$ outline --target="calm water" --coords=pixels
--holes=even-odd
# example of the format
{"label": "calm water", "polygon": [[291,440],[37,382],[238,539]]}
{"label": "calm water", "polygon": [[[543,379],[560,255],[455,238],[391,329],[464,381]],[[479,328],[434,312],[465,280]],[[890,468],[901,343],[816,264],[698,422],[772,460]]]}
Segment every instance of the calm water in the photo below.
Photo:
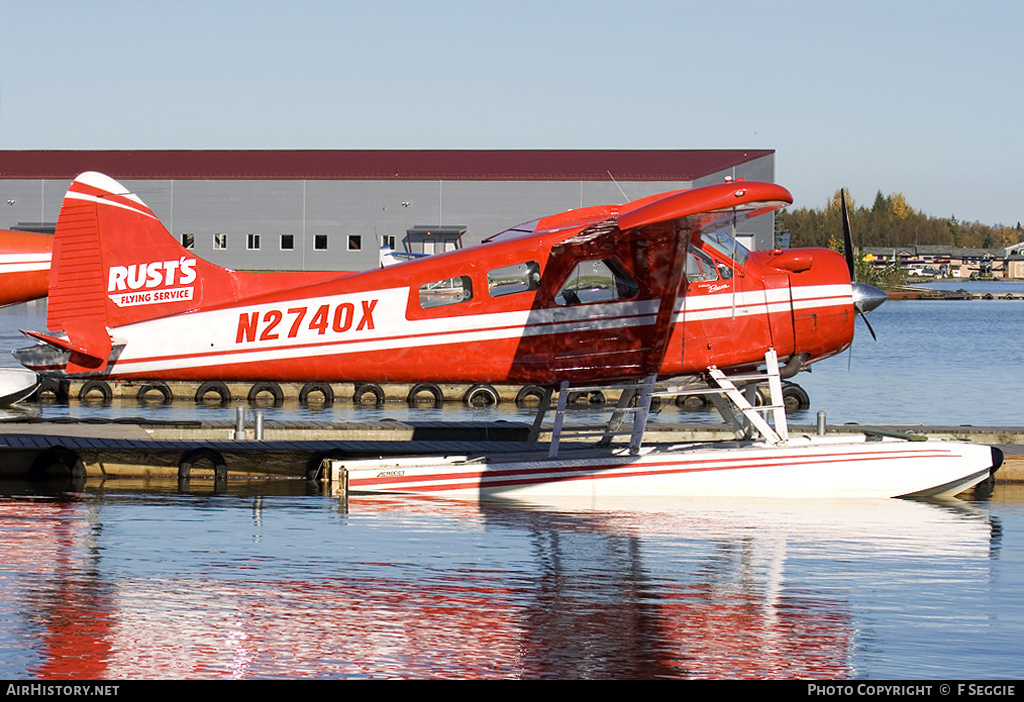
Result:
{"label": "calm water", "polygon": [[660,503],[527,505],[391,498],[334,499],[261,486],[233,485],[229,494],[179,493],[172,486],[90,487],[78,494],[0,496],[0,524],[5,556],[0,567],[0,678],[73,679],[340,677],[495,678],[860,678],[967,679],[1019,677],[1024,655],[1020,577],[1024,554],[1024,504],[1020,494],[998,493],[990,502],[937,504],[892,500],[857,502],[692,500]]}
{"label": "calm water", "polygon": [[[941,502],[706,500],[539,504],[366,497],[340,501],[294,481],[234,482],[220,495],[200,480],[183,492],[174,483],[117,481],[71,493],[14,483],[0,485],[0,679],[75,679],[340,677],[591,678],[794,678],[1013,679],[1024,667],[1024,488],[999,486],[989,500]],[[830,422],[1022,425],[1024,301],[886,303],[870,317],[880,341],[860,333],[851,355],[826,361],[796,379],[812,396],[806,421],[825,408]],[[330,419],[463,417],[467,410],[355,410],[343,402],[318,414],[292,407],[266,413]],[[108,408],[43,406],[40,414],[196,416],[193,406],[142,407],[133,402]],[[17,347],[16,327],[41,324],[22,310],[0,314],[0,342]],[[665,409],[657,421],[716,421],[710,414],[682,412]],[[514,409],[473,412],[475,418],[519,418]]]}

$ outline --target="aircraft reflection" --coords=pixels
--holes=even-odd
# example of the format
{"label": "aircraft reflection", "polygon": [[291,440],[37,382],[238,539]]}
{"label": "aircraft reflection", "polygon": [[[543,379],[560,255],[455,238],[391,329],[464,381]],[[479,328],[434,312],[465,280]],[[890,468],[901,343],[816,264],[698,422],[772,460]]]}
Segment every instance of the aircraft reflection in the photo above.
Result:
{"label": "aircraft reflection", "polygon": [[[17,621],[13,628],[0,625],[0,642],[26,649],[24,674],[37,679],[145,679],[287,677],[538,678],[839,678],[853,675],[851,656],[857,641],[856,583],[877,559],[967,558],[985,562],[998,540],[998,524],[991,515],[966,503],[934,504],[896,500],[822,502],[706,500],[547,505],[374,496],[302,501],[302,520],[277,509],[274,495],[245,500],[190,496],[188,523],[199,531],[224,530],[226,538],[237,538],[213,510],[249,510],[243,521],[263,535],[296,528],[308,546],[297,552],[222,549],[205,551],[205,542],[187,545],[188,563],[156,543],[131,546],[152,551],[152,562],[136,567],[107,532],[131,527],[116,523],[109,495],[82,493],[57,497],[0,497],[0,525],[6,556],[0,581],[0,620]],[[350,538],[355,524],[391,524],[386,536],[398,545],[378,545],[362,558],[339,559],[326,545]],[[818,570],[840,563],[850,568],[847,587],[828,587]],[[173,493],[129,496],[148,508],[179,498]]]}

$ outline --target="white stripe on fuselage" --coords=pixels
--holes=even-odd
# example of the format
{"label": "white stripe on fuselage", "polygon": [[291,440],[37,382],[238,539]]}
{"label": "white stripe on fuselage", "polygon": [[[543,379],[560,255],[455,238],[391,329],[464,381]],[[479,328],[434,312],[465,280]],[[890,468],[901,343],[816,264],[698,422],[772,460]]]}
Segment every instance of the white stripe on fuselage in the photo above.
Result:
{"label": "white stripe on fuselage", "polygon": [[[115,364],[116,372],[140,374],[167,370],[368,352],[391,351],[429,346],[466,344],[541,335],[562,335],[588,331],[654,325],[659,304],[658,300],[609,302],[600,304],[407,320],[408,287],[288,301],[185,314],[127,325],[113,330],[114,338],[126,344]],[[722,293],[692,296],[680,300],[677,309],[686,321],[720,319],[787,311],[790,307],[790,289],[737,293]],[[851,304],[850,285],[793,287],[793,307],[807,309]],[[315,314],[326,305],[328,323],[323,333],[310,326]],[[351,311],[339,318],[348,325],[343,331],[334,331],[335,310],[345,307]],[[280,313],[272,332],[277,338],[260,341],[275,314]],[[255,327],[241,343],[237,341],[246,323],[256,318]]]}
{"label": "white stripe on fuselage", "polygon": [[28,253],[15,253],[13,254],[0,254],[0,274],[9,273],[43,271],[50,269],[51,253],[32,254]]}
{"label": "white stripe on fuselage", "polygon": [[[409,288],[392,289],[249,306],[175,316],[128,325],[113,330],[114,338],[126,344],[116,363],[117,372],[137,373],[295,358],[461,344],[547,334],[560,334],[654,324],[659,304],[658,300],[620,302],[532,311],[519,311],[410,320],[406,316]],[[326,305],[328,325],[323,333],[309,326],[317,312]],[[254,314],[258,320],[252,341],[237,342],[245,323],[251,323]],[[260,342],[268,323],[263,320],[276,318],[279,312],[281,317],[272,330],[278,338]],[[334,331],[336,309],[347,306],[350,312],[338,318],[347,327],[342,331]]]}
{"label": "white stripe on fuselage", "polygon": [[848,284],[834,285],[794,286],[790,288],[780,288],[733,293],[729,291],[701,294],[691,294],[678,300],[675,311],[687,321],[701,321],[739,316],[762,315],[789,311],[791,306],[795,310],[852,305],[852,287]]}

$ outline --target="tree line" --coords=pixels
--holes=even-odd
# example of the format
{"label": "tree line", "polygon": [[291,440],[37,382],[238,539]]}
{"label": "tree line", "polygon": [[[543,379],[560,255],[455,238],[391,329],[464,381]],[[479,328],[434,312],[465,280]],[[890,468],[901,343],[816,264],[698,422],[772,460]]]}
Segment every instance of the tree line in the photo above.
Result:
{"label": "tree line", "polygon": [[[903,247],[919,245],[948,245],[958,248],[998,248],[1024,241],[1024,230],[1019,222],[1015,227],[959,221],[955,216],[944,218],[929,216],[911,207],[902,193],[892,193],[886,197],[879,190],[871,207],[858,207],[850,195],[846,197],[856,247]],[[837,190],[823,209],[802,208],[791,211],[787,208],[777,213],[775,222],[776,240],[779,234],[789,232],[791,248],[814,246],[840,248],[842,240],[841,190]]]}

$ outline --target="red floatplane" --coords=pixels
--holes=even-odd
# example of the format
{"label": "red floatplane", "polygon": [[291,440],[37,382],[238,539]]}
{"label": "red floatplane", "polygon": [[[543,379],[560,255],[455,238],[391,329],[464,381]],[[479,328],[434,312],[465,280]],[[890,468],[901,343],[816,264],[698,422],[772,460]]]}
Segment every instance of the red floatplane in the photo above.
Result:
{"label": "red floatplane", "polygon": [[[105,175],[85,172],[72,183],[59,214],[49,286],[48,332],[26,331],[38,344],[15,352],[22,365],[47,376],[128,379],[427,382],[532,384],[546,389],[536,427],[557,390],[559,409],[547,457],[515,457],[512,468],[493,458],[468,456],[451,463],[432,458],[402,467],[379,467],[385,480],[350,471],[350,487],[369,490],[489,493],[591,491],[597,486],[620,493],[745,494],[774,485],[773,494],[951,494],[987,478],[999,460],[988,447],[940,442],[921,443],[879,438],[789,437],[781,400],[781,380],[850,346],[856,317],[883,302],[885,293],[853,280],[852,243],[846,226],[847,258],[828,249],[749,251],[733,236],[737,223],[792,203],[788,190],[771,183],[736,181],[660,194],[625,204],[582,208],[534,220],[488,238],[480,245],[358,273],[270,273],[230,271],[203,260],[180,246],[139,198]],[[705,391],[737,432],[729,447],[658,447],[641,445],[651,400],[669,382],[675,394]],[[598,384],[626,385],[596,454],[571,458],[573,451],[559,445],[566,396]],[[629,446],[615,448],[611,438],[630,413]],[[750,401],[753,384],[769,385],[770,402],[759,408]],[[411,477],[424,466],[432,473],[425,479]]]}
{"label": "red floatplane", "polygon": [[0,306],[23,302],[47,296],[49,271],[54,237],[48,234],[18,231],[0,230],[0,291]]}

